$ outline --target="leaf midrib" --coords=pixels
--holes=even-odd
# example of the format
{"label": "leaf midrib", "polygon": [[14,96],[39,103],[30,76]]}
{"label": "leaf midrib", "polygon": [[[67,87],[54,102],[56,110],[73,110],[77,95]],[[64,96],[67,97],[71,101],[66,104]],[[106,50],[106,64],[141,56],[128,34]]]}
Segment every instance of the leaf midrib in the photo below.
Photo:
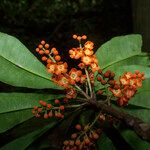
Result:
{"label": "leaf midrib", "polygon": [[[33,107],[29,108],[31,107],[27,108],[25,108],[12,110],[7,111],[3,112],[0,112],[0,116],[2,114],[5,114],[15,112],[20,111],[33,109]],[[32,115],[32,112],[31,113]]]}
{"label": "leaf midrib", "polygon": [[9,60],[1,55],[1,57],[5,59],[7,61],[11,63],[19,68],[21,68],[21,69],[26,71],[32,74],[40,77],[47,80],[52,82],[50,79],[43,76],[41,76],[41,75],[31,71],[20,66],[16,64],[12,61]]}
{"label": "leaf midrib", "polygon": [[135,55],[131,55],[131,56],[117,61],[114,61],[110,63],[103,67],[101,68],[104,69],[105,69],[115,64],[123,61],[129,58],[136,56],[137,56],[142,52],[139,52],[139,53]]}

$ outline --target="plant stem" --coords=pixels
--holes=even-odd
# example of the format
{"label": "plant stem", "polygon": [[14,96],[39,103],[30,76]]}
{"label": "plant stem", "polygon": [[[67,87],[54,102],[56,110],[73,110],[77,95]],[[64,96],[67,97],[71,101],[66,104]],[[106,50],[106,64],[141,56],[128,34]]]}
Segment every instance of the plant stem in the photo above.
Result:
{"label": "plant stem", "polygon": [[92,89],[89,76],[87,69],[85,67],[85,71],[87,78],[88,85],[89,87],[91,97],[92,95]]}
{"label": "plant stem", "polygon": [[[65,108],[77,108],[88,104],[89,103],[85,102],[84,103],[76,105],[73,105],[65,106]],[[59,111],[59,107],[54,107],[51,109],[56,110],[58,109]]]}
{"label": "plant stem", "polygon": [[48,55],[53,62],[56,63],[55,59],[49,54],[50,55]]}
{"label": "plant stem", "polygon": [[88,94],[88,89],[87,80],[85,84],[87,85],[85,85],[86,87],[86,94]]}
{"label": "plant stem", "polygon": [[96,103],[92,101],[90,101],[90,104],[94,106],[95,108],[99,109],[105,113],[109,114],[118,119],[128,126],[129,127],[133,129],[140,138],[141,136],[141,138],[150,142],[150,125],[148,125],[148,124],[144,122],[140,119],[136,117],[126,113],[122,111],[120,111],[110,106],[105,104],[105,103],[98,102]]}
{"label": "plant stem", "polygon": [[78,138],[78,139],[85,134],[86,134],[87,131],[91,129],[91,127],[95,124],[99,117],[100,112],[96,117],[92,123],[87,129],[88,130],[83,131]]}
{"label": "plant stem", "polygon": [[79,47],[82,49],[81,39],[80,41],[79,39]]}
{"label": "plant stem", "polygon": [[87,99],[91,99],[90,98],[79,86],[75,84],[75,86]]}
{"label": "plant stem", "polygon": [[92,123],[89,127],[89,129],[95,124],[99,117],[100,113],[96,116],[96,117]]}
{"label": "plant stem", "polygon": [[76,105],[65,106],[65,108],[75,108],[80,107],[88,104],[87,103],[87,102],[84,103]]}

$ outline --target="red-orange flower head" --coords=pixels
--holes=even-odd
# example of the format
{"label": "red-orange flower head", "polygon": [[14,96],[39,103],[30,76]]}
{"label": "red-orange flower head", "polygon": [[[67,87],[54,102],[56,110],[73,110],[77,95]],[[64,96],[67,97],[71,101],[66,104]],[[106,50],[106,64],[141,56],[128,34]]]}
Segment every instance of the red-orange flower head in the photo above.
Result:
{"label": "red-orange flower head", "polygon": [[78,59],[82,57],[83,55],[83,50],[82,49],[78,47],[79,48],[73,48],[70,50],[69,51],[70,57],[73,59]]}
{"label": "red-orange flower head", "polygon": [[56,66],[56,69],[54,73],[57,75],[66,73],[67,72],[67,68],[68,66],[66,62],[64,63],[62,62],[58,62]]}
{"label": "red-orange flower head", "polygon": [[94,43],[90,41],[87,41],[84,45],[85,49],[93,50],[94,47]]}
{"label": "red-orange flower head", "polygon": [[54,62],[50,63],[47,65],[48,71],[49,73],[54,74],[57,66],[56,63],[52,63]]}
{"label": "red-orange flower head", "polygon": [[72,68],[69,73],[69,75],[71,79],[72,80],[76,82],[79,82],[80,80],[80,78],[82,74],[81,70],[77,70],[76,68]]}
{"label": "red-orange flower head", "polygon": [[135,72],[133,75],[131,72],[127,72],[122,75],[119,80],[120,82],[119,89],[115,90],[115,85],[117,84],[116,82],[113,88],[110,88],[110,90],[116,98],[117,97],[118,97],[118,101],[117,99],[119,105],[122,106],[122,105],[126,105],[131,98],[132,97],[134,96],[138,88],[142,86],[142,81],[145,79],[144,74],[145,73],[140,73],[139,71],[135,71]]}
{"label": "red-orange flower head", "polygon": [[58,75],[54,75],[52,78],[53,82],[54,82],[59,85],[65,88],[69,88],[70,83],[69,82],[69,78],[62,74]]}
{"label": "red-orange flower head", "polygon": [[68,88],[66,92],[66,98],[71,99],[72,99],[76,98],[77,94],[75,89],[73,88]]}

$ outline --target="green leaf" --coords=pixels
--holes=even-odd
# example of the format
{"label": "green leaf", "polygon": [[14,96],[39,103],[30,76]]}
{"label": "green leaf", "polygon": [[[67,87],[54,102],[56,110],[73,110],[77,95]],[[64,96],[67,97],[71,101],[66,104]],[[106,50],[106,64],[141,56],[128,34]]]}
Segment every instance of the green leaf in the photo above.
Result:
{"label": "green leaf", "polygon": [[41,99],[45,101],[52,100],[56,98],[60,98],[64,96],[62,95],[42,94],[32,93],[31,93],[0,93],[0,122],[4,122],[0,124],[0,132],[4,132],[9,129],[22,122],[32,117],[33,117],[31,110],[32,110],[33,106],[38,105],[38,101]]}
{"label": "green leaf", "polygon": [[129,99],[129,104],[135,105],[136,106],[140,106],[144,108],[150,109],[150,99],[149,101],[150,95],[150,91],[142,91],[144,92],[140,92],[136,93],[134,97],[130,100]]}
{"label": "green leaf", "polygon": [[33,117],[33,115],[31,111],[33,109],[26,109],[28,110],[24,110],[12,112],[0,114],[0,123],[1,121],[0,126],[0,133],[3,132],[4,132],[9,129],[20,123],[24,122],[26,120],[31,119],[29,118]]}
{"label": "green leaf", "polygon": [[79,123],[84,126],[91,122],[95,119],[95,111],[87,109],[83,111],[80,115]]}
{"label": "green leaf", "polygon": [[135,65],[148,66],[146,67],[150,66],[150,56],[148,54],[142,53],[141,54],[133,56],[124,60],[118,62],[112,65],[107,67],[106,69],[108,69],[113,70],[118,68],[119,67],[130,65]]}
{"label": "green leaf", "polygon": [[141,53],[142,40],[140,35],[136,34],[138,35],[131,35],[121,36],[113,38],[112,39],[101,46],[96,53],[97,59],[98,57],[100,67],[103,69],[114,64],[124,60],[133,56],[137,55]]}
{"label": "green leaf", "polygon": [[115,106],[114,104],[112,104],[114,108],[121,112],[126,112],[124,113],[130,114],[141,119],[142,120],[147,123],[150,124],[150,114],[149,116],[150,112],[150,109],[146,109],[138,107],[135,107],[131,105],[123,106],[125,107],[119,107],[115,102]]}
{"label": "green leaf", "polygon": [[141,149],[145,150],[149,150],[150,146],[150,142],[149,144],[147,141],[142,140],[136,135],[134,131],[129,130],[125,130],[121,132],[122,135],[131,146],[136,150],[143,150]]}
{"label": "green leaf", "polygon": [[100,149],[105,150],[116,150],[116,149],[111,140],[104,134],[102,134],[102,135],[99,139],[96,144],[96,149],[98,150],[102,150]]}
{"label": "green leaf", "polygon": [[46,68],[43,64],[39,62],[37,58],[23,45],[20,41],[13,37],[3,33],[0,33],[0,46],[1,44],[0,51],[0,62],[1,66],[0,75],[0,81],[14,86],[25,87],[41,89],[41,88],[45,88],[62,89],[62,88],[53,83],[50,79],[51,77],[51,75],[47,73]]}
{"label": "green leaf", "polygon": [[47,126],[46,126],[43,128],[32,132],[13,141],[2,147],[1,150],[24,150],[39,137],[55,125],[57,122],[55,121],[56,122],[52,122]]}
{"label": "green leaf", "polygon": [[125,112],[130,114],[141,119],[142,120],[147,123],[150,124],[150,114],[149,116],[150,112],[150,109],[135,109],[131,107],[132,108],[127,108],[129,107],[125,108],[124,108],[123,112],[124,110]]}

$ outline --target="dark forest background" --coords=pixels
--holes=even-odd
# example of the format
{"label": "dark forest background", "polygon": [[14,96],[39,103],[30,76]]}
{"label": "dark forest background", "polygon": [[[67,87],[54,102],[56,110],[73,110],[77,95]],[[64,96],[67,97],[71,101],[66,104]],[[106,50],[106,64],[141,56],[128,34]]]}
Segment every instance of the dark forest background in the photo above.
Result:
{"label": "dark forest background", "polygon": [[71,38],[72,34],[84,34],[88,35],[89,39],[95,42],[97,48],[103,43],[113,37],[116,36],[134,33],[139,33],[143,35],[144,41],[144,51],[150,50],[149,42],[150,40],[150,0],[86,0],[0,0],[0,32],[4,32],[17,37],[34,53],[34,49],[40,40],[44,39],[52,45],[63,51],[71,46],[74,42]]}

